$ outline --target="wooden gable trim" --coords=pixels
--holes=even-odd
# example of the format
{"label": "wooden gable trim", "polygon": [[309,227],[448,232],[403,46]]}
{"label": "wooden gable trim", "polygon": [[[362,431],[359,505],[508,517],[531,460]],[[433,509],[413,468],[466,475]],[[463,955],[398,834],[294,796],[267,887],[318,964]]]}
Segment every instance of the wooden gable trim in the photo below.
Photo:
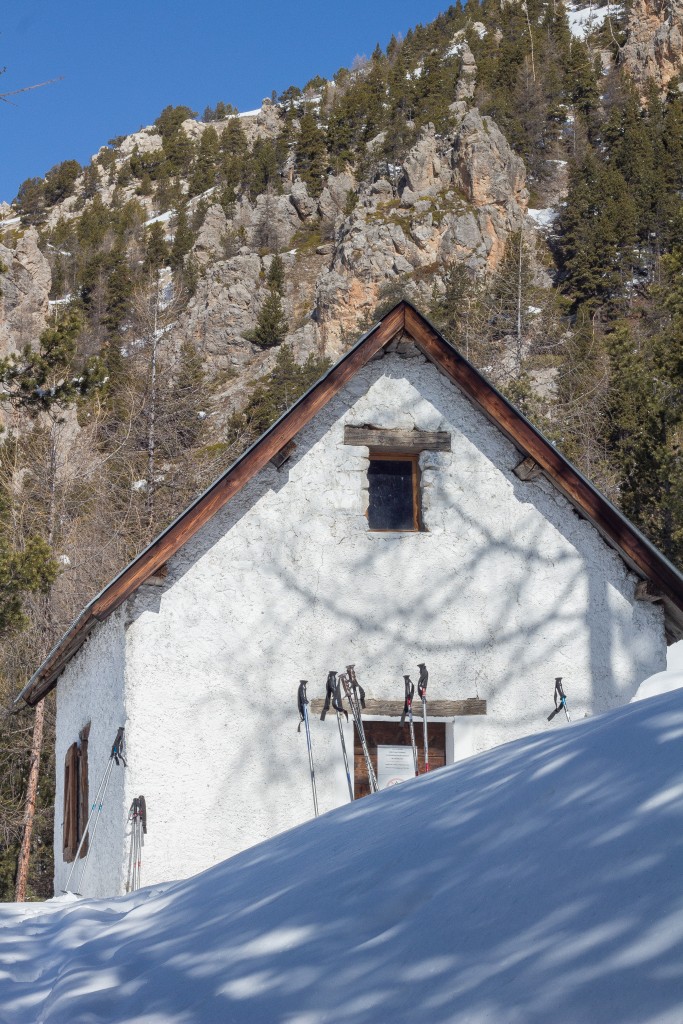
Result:
{"label": "wooden gable trim", "polygon": [[175,521],[120,573],[86,608],[40,667],[15,700],[15,704],[22,701],[34,707],[53,687],[67,663],[80,647],[98,621],[103,621],[181,548],[236,494],[293,439],[296,434],[330,401],[361,368],[381,351],[385,345],[403,332],[405,317],[405,303],[400,303],[373,328],[322,378],[264,434]]}
{"label": "wooden gable trim", "polygon": [[61,672],[98,621],[103,621],[196,534],[247,482],[286,447],[303,427],[315,416],[364,365],[381,354],[383,348],[405,334],[471,400],[537,468],[548,476],[579,513],[593,523],[607,542],[616,548],[632,569],[652,582],[663,594],[669,643],[683,636],[683,577],[666,558],[559,453],[468,361],[457,352],[413,306],[403,300],[366,335],[173,523],[152,544],[131,562],[86,608],[15,699],[34,707],[54,686]]}
{"label": "wooden gable trim", "polygon": [[678,613],[676,617],[683,629],[683,579],[673,565],[602,495],[595,489],[519,411],[515,408],[411,306],[406,305],[405,328],[422,352],[444,372],[527,457],[531,457],[579,512],[592,522],[604,537],[624,555],[631,566],[654,582],[670,600]]}

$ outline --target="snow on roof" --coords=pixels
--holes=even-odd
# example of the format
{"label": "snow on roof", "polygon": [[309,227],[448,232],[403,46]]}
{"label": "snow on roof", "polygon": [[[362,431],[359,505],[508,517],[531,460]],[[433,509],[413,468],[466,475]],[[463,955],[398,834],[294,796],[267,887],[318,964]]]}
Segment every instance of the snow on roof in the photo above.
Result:
{"label": "snow on roof", "polygon": [[623,13],[623,6],[611,4],[601,7],[595,7],[591,5],[581,8],[569,2],[566,9],[568,22],[571,34],[576,38],[583,40],[591,33],[600,29],[608,17],[614,18]]}
{"label": "snow on roof", "polygon": [[[187,880],[146,889],[118,899],[59,898],[47,903],[0,906],[0,1005],[3,1018],[12,1024],[142,1022],[341,1024],[413,1024],[418,1018],[451,1024],[576,1024],[582,1022],[661,1024],[683,1020],[683,903],[680,890],[680,839],[683,822],[682,741],[683,693],[676,691],[570,726],[557,717],[546,731],[394,787],[308,822]],[[307,763],[305,737],[292,727],[292,757]],[[152,816],[146,843],[155,842]]]}

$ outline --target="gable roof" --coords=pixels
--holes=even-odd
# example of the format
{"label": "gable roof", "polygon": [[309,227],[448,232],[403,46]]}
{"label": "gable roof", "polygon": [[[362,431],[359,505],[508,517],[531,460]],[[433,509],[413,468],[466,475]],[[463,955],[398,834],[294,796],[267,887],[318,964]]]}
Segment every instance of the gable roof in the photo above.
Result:
{"label": "gable roof", "polygon": [[514,445],[562,492],[579,514],[589,520],[636,574],[649,583],[653,600],[663,601],[668,642],[683,638],[683,576],[646,537],[579,472],[509,401],[502,396],[411,304],[403,300],[386,315],[251,446],[228,469],[88,604],[15,699],[33,707],[54,687],[62,671],[95,626],[106,618],[151,577],[278,453],[340,391],[355,374],[392,341],[407,336]]}

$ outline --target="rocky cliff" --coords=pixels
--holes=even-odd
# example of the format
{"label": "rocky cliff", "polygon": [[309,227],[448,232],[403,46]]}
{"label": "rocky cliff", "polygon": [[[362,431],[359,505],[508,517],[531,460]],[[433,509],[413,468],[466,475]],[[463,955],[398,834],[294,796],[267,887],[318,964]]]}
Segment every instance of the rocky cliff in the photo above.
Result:
{"label": "rocky cliff", "polygon": [[679,76],[683,68],[683,2],[679,0],[634,0],[629,10],[627,30],[628,36],[623,52],[624,64],[643,96],[646,92],[648,83],[653,81],[660,91],[664,91],[671,81]]}

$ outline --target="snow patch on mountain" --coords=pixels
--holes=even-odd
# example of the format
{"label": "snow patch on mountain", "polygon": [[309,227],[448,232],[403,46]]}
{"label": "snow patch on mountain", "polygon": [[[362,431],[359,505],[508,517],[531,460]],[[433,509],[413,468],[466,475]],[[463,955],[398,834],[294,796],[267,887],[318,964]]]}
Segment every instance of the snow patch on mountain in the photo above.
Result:
{"label": "snow patch on mountain", "polygon": [[596,7],[591,4],[585,7],[581,7],[577,4],[569,3],[566,7],[568,22],[571,34],[576,38],[584,40],[592,33],[600,29],[608,18],[615,18],[623,13],[623,6],[612,4],[600,7]]}

